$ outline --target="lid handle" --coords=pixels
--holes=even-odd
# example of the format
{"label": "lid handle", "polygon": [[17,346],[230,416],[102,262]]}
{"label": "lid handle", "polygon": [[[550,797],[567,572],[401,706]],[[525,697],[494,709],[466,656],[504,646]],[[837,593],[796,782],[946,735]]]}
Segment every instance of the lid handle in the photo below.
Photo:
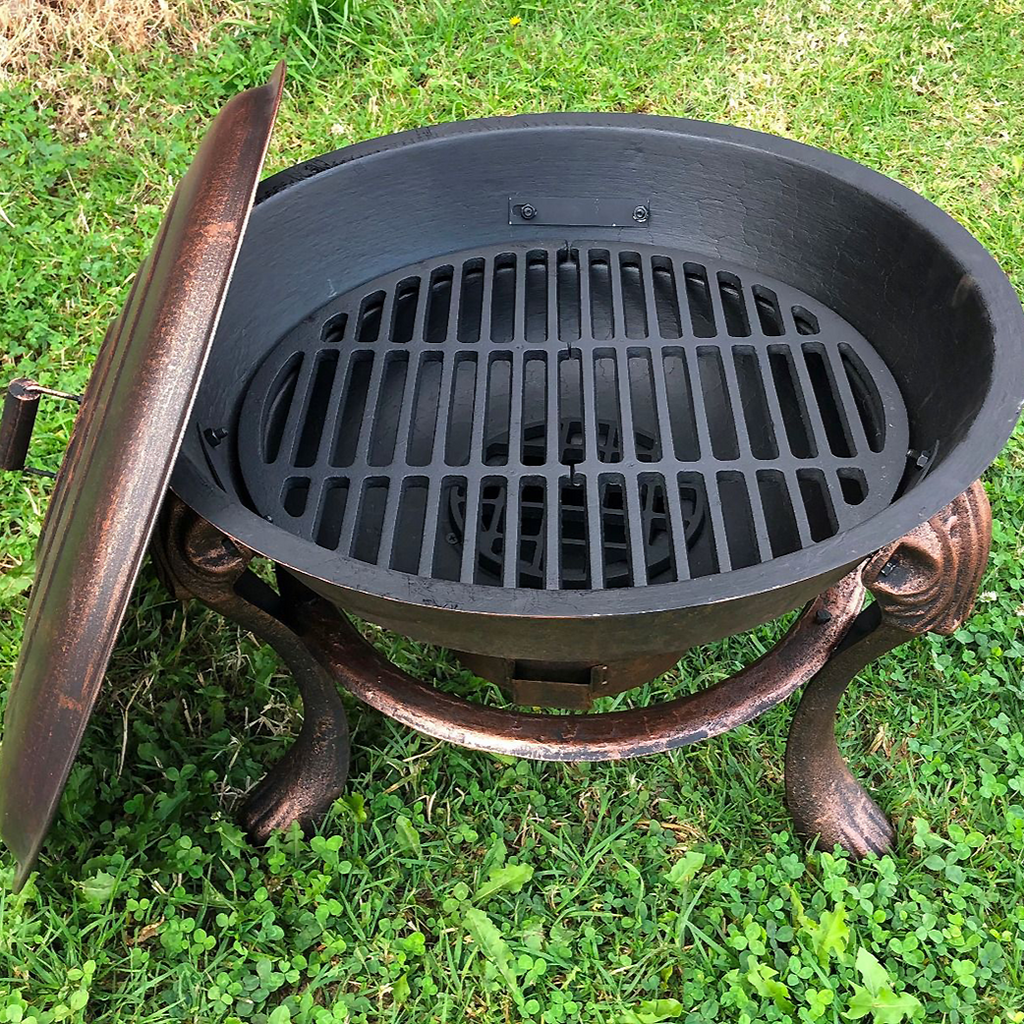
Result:
{"label": "lid handle", "polygon": [[4,400],[2,416],[0,420],[0,470],[18,471],[43,477],[54,478],[56,474],[49,471],[26,466],[26,461],[41,396],[45,395],[80,402],[81,397],[45,387],[28,378],[17,378],[10,383]]}

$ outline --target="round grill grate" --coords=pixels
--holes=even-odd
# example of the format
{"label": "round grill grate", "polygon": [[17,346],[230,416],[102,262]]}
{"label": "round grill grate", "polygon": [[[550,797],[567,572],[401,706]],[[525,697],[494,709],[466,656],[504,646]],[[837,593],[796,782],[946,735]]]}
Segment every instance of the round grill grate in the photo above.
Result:
{"label": "round grill grate", "polygon": [[897,385],[871,345],[838,315],[789,286],[726,264],[652,247],[555,243],[460,253],[402,269],[333,300],[289,331],[260,367],[244,395],[237,445],[244,481],[257,512],[323,548],[398,571],[483,585],[556,589],[627,587],[683,580],[758,564],[834,535],[889,504],[906,467],[907,416]]}

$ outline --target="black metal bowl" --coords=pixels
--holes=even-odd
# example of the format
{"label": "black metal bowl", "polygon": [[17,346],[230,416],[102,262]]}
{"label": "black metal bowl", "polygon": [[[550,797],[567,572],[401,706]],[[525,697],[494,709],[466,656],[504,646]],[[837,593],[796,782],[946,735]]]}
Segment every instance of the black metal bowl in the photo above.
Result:
{"label": "black metal bowl", "polygon": [[[989,465],[1014,429],[1024,396],[1024,319],[1016,293],[996,263],[964,228],[923,198],[874,171],[823,151],[758,133],[707,123],[652,116],[567,114],[487,119],[424,129],[361,143],[279,173],[261,184],[173,481],[175,493],[225,533],[286,568],[340,607],[418,639],[491,655],[598,662],[678,650],[750,628],[811,599],[865,557],[915,527],[968,487]],[[602,245],[610,252],[681,253],[773,284],[776,294],[799,296],[869,345],[894,389],[873,391],[887,421],[906,430],[909,459],[900,451],[882,475],[889,489],[882,506],[797,549],[725,571],[652,584],[574,588],[518,586],[519,577],[484,585],[399,571],[318,544],[279,515],[269,522],[244,470],[245,448],[255,443],[243,410],[268,359],[316,312],[382,278],[398,285],[404,268],[435,266],[451,253],[552,251],[562,238],[565,252]],[[529,215],[535,197],[567,201],[553,216]],[[697,343],[685,328],[679,346]],[[629,221],[621,220],[621,209],[640,211]]]}

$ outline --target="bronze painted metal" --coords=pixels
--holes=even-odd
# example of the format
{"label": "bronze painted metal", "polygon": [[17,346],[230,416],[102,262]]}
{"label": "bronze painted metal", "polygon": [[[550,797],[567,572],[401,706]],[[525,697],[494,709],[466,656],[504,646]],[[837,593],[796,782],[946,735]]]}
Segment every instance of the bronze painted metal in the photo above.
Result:
{"label": "bronze painted metal", "polygon": [[[0,834],[19,860],[16,884],[22,884],[51,822],[94,703],[177,456],[240,245],[280,99],[284,72],[281,65],[266,85],[235,96],[214,121],[174,195],[151,252],[136,275],[128,301],[102,345],[46,515],[20,655],[8,699],[0,761]],[[19,400],[23,410],[11,426],[12,459],[24,458],[31,406]]]}
{"label": "bronze painted metal", "polygon": [[856,673],[879,656],[913,638],[931,632],[949,635],[968,618],[987,562],[991,539],[991,510],[982,483],[976,482],[968,491],[902,539],[880,550],[863,568],[861,576],[876,602],[863,610],[835,654],[807,686],[793,720],[786,752],[786,800],[800,832],[830,848],[837,843],[859,855],[882,852],[892,845],[894,831],[882,812],[850,773],[839,752],[835,737],[835,717],[840,699]]}
{"label": "bronze painted metal", "polygon": [[197,599],[249,631],[274,648],[291,671],[301,694],[304,711],[302,730],[285,756],[250,793],[240,815],[244,826],[255,841],[264,842],[275,828],[285,828],[294,820],[308,827],[341,794],[348,773],[349,742],[346,716],[336,685],[305,644],[285,622],[285,603],[267,584],[247,568],[253,554],[222,535],[178,499],[169,494],[150,548],[159,577],[179,600]]}

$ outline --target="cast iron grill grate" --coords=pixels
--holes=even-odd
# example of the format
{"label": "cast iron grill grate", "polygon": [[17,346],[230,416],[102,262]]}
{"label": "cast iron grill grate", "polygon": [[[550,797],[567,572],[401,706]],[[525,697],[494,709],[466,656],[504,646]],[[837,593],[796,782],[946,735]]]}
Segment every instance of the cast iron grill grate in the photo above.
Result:
{"label": "cast iron grill grate", "polygon": [[871,345],[838,315],[794,288],[734,266],[648,246],[556,242],[451,255],[397,271],[331,301],[292,329],[265,360],[245,393],[239,427],[239,459],[248,493],[257,512],[323,548],[406,573],[483,585],[555,589],[641,586],[729,572],[807,547],[869,517],[891,502],[906,465],[908,418],[895,381]]}

